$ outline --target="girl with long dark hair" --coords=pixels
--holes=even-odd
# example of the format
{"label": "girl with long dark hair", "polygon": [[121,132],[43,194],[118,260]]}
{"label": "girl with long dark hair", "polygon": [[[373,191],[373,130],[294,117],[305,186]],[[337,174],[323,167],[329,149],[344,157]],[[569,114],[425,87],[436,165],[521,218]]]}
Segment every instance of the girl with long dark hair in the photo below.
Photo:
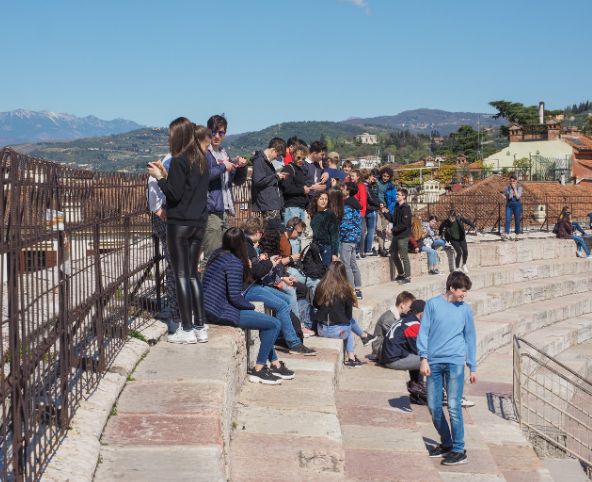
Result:
{"label": "girl with long dark hair", "polygon": [[314,305],[317,309],[315,316],[318,326],[318,332],[319,336],[344,339],[346,344],[344,365],[353,368],[361,366],[362,362],[357,357],[354,352],[355,348],[354,334],[360,337],[365,347],[377,338],[362,330],[353,318],[353,307],[357,305],[357,299],[353,288],[348,281],[344,264],[340,261],[334,261],[328,268],[315,293]]}
{"label": "girl with long dark hair", "polygon": [[173,343],[188,344],[197,343],[195,329],[203,329],[206,318],[203,306],[201,283],[197,274],[197,264],[207,220],[207,207],[206,203],[208,184],[208,172],[205,157],[195,135],[195,126],[188,118],[180,117],[169,124],[169,146],[172,157],[168,174],[159,162],[149,163],[148,172],[158,180],[158,185],[166,197],[167,231],[167,241],[174,273],[176,277],[177,298],[181,320],[181,324],[174,334],[169,335],[168,341]]}
{"label": "girl with long dark hair", "polygon": [[[249,379],[252,383],[275,384],[280,384],[282,379],[294,379],[294,372],[290,371],[283,362],[279,361],[274,345],[281,328],[280,321],[263,313],[255,311],[254,306],[244,298],[243,288],[250,285],[253,280],[249,266],[250,262],[248,254],[245,235],[239,228],[230,228],[223,234],[222,247],[214,252],[209,259],[205,269],[203,281],[205,310],[210,323],[215,324],[235,326],[245,329],[254,329],[259,330],[261,342],[255,366],[250,372]],[[271,366],[266,366],[269,359]]]}
{"label": "girl with long dark hair", "polygon": [[339,222],[335,213],[329,209],[329,196],[327,192],[322,192],[310,201],[309,212],[311,220],[311,226],[313,234],[313,242],[316,242],[319,248],[322,259],[325,266],[329,266],[332,261],[338,260],[339,238]]}

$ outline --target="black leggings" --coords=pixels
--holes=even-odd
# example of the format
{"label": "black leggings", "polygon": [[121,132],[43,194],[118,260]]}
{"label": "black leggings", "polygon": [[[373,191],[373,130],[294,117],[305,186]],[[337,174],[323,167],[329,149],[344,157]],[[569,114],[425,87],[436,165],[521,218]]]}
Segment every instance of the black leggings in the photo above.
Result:
{"label": "black leggings", "polygon": [[451,240],[450,242],[456,253],[455,260],[455,268],[461,267],[460,261],[462,255],[462,264],[465,265],[468,257],[468,249],[467,245],[466,240],[459,241]]}
{"label": "black leggings", "polygon": [[205,232],[205,226],[190,226],[171,224],[167,224],[167,242],[173,270],[176,276],[177,300],[181,319],[184,330],[189,330],[193,328],[192,315],[196,325],[201,326],[207,321],[203,306],[202,287],[197,271],[197,266],[201,247]]}

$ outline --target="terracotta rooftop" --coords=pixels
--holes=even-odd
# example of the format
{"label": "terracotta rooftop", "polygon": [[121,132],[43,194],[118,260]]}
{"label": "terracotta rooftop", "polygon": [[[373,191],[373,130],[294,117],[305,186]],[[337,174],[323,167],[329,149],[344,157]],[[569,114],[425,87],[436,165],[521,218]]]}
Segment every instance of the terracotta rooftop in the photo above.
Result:
{"label": "terracotta rooftop", "polygon": [[570,144],[574,149],[581,150],[592,150],[592,138],[584,135],[578,134],[564,134],[561,139]]}

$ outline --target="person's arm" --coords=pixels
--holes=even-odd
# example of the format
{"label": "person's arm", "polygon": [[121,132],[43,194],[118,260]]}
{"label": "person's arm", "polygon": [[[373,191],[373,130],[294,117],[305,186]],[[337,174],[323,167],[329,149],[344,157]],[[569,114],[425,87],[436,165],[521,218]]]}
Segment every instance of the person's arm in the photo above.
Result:
{"label": "person's arm", "polygon": [[153,213],[157,214],[162,208],[164,204],[165,199],[165,195],[159,187],[158,182],[154,177],[150,176],[148,179],[148,204],[149,210]]}
{"label": "person's arm", "polygon": [[236,168],[232,173],[233,178],[232,179],[232,183],[235,185],[241,185],[245,183],[247,179],[248,171],[248,167],[249,166],[245,165],[244,166]]}
{"label": "person's arm", "polygon": [[227,298],[232,305],[240,310],[253,310],[256,308],[245,299],[241,292],[243,271],[240,268],[230,265],[226,271],[226,282]]}
{"label": "person's arm", "polygon": [[517,200],[521,200],[523,192],[523,189],[521,185],[518,185],[515,190],[515,196]]}
{"label": "person's arm", "polygon": [[166,197],[169,202],[178,203],[181,199],[185,191],[185,184],[188,173],[187,174],[185,161],[178,158],[172,158],[167,178],[162,177],[158,181],[158,185]]}
{"label": "person's arm", "polygon": [[209,171],[209,175],[208,179],[210,183],[211,182],[219,179],[222,174],[227,170],[226,166],[223,162],[219,164],[211,153],[208,150],[205,155],[208,165]]}
{"label": "person's arm", "polygon": [[265,175],[264,163],[265,161],[261,158],[256,158],[253,165],[253,170],[252,181],[255,186],[259,188],[263,188],[272,185],[278,178],[275,171],[271,174]]}
{"label": "person's arm", "polygon": [[476,352],[476,333],[473,315],[471,308],[465,304],[464,307],[466,311],[466,315],[465,326],[463,331],[466,347],[466,363],[470,370],[471,374],[476,373],[477,369]]}
{"label": "person's arm", "polygon": [[429,366],[428,354],[429,340],[429,336],[432,318],[433,316],[432,304],[429,300],[425,307],[417,338],[417,351],[421,360],[420,365],[420,373],[424,376],[429,376],[431,372]]}
{"label": "person's arm", "polygon": [[477,229],[476,228],[475,224],[471,221],[463,217],[459,217],[461,218],[458,218],[461,222],[462,223],[469,226],[473,229]]}
{"label": "person's arm", "polygon": [[294,195],[306,194],[305,186],[297,186],[295,182],[295,174],[294,169],[292,165],[286,165],[282,170],[282,172],[286,173],[286,177],[281,181],[281,185],[282,189],[285,194]]}

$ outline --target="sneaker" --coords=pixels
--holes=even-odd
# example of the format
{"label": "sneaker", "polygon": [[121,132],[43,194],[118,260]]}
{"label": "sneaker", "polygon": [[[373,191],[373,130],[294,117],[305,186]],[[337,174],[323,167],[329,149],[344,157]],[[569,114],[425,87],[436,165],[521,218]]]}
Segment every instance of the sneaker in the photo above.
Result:
{"label": "sneaker", "polygon": [[465,398],[466,397],[462,397],[461,402],[461,406],[466,408],[475,406],[475,402]]}
{"label": "sneaker", "polygon": [[359,299],[363,299],[363,295],[361,290],[359,289],[355,289],[355,294],[358,300]]}
{"label": "sneaker", "polygon": [[400,281],[404,279],[405,277],[405,275],[397,275],[394,279],[394,281]]}
{"label": "sneaker", "polygon": [[413,404],[423,406],[427,405],[427,401],[423,398],[416,394],[409,394],[410,404]]}
{"label": "sneaker", "polygon": [[452,447],[443,447],[442,445],[438,445],[430,450],[429,453],[429,457],[432,458],[445,457],[452,452]]}
{"label": "sneaker", "polygon": [[276,385],[281,384],[282,380],[277,376],[273,374],[267,366],[263,366],[259,371],[252,369],[249,375],[249,381],[253,383],[259,383],[271,385]]}
{"label": "sneaker", "polygon": [[310,338],[308,337],[316,336],[316,333],[312,330],[308,328],[304,327],[302,329],[304,339],[305,338]]}
{"label": "sneaker", "polygon": [[300,344],[288,349],[288,353],[293,354],[300,354],[306,356],[316,356],[317,354],[316,350],[309,348],[302,344]]}
{"label": "sneaker", "polygon": [[366,256],[367,255],[363,252],[360,252],[359,255],[360,258],[365,258]]}
{"label": "sneaker", "polygon": [[197,342],[201,343],[205,343],[208,342],[208,330],[205,328],[200,326],[200,327],[194,325],[193,330],[197,340]]}
{"label": "sneaker", "polygon": [[411,283],[411,281],[410,277],[406,277],[404,278],[398,282],[400,283],[398,284],[406,284]]}
{"label": "sneaker", "polygon": [[282,379],[286,380],[290,380],[294,379],[295,375],[294,371],[289,370],[283,361],[280,361],[280,365],[281,366],[277,367],[272,364],[269,369],[273,375]]}
{"label": "sneaker", "polygon": [[462,271],[467,274],[469,273],[469,270],[467,265],[465,263],[462,267]]}
{"label": "sneaker", "polygon": [[344,366],[351,368],[357,368],[361,367],[363,363],[356,357],[355,356],[353,360],[349,359],[344,360]]}
{"label": "sneaker", "polygon": [[587,257],[584,251],[582,250],[577,250],[577,254],[576,252],[577,257],[584,258],[586,258]]}
{"label": "sneaker", "polygon": [[587,255],[586,259],[592,259],[592,254],[588,256]]}
{"label": "sneaker", "polygon": [[385,249],[383,249],[379,251],[379,255],[382,257],[388,257],[389,255],[388,251]]}
{"label": "sneaker", "polygon": [[466,464],[468,460],[467,461],[466,449],[462,452],[458,452],[450,451],[447,456],[445,456],[441,463],[443,465],[455,465]]}
{"label": "sneaker", "polygon": [[197,339],[193,329],[185,331],[181,326],[175,333],[168,336],[167,341],[171,343],[182,344],[197,344]]}
{"label": "sneaker", "polygon": [[367,346],[377,339],[377,337],[373,335],[369,334],[365,335],[367,336],[360,336],[363,346]]}
{"label": "sneaker", "polygon": [[375,252],[366,252],[365,255],[367,257],[374,257],[379,255]]}
{"label": "sneaker", "polygon": [[509,238],[508,234],[504,233],[501,234],[501,238],[504,242],[505,241],[509,240]]}

